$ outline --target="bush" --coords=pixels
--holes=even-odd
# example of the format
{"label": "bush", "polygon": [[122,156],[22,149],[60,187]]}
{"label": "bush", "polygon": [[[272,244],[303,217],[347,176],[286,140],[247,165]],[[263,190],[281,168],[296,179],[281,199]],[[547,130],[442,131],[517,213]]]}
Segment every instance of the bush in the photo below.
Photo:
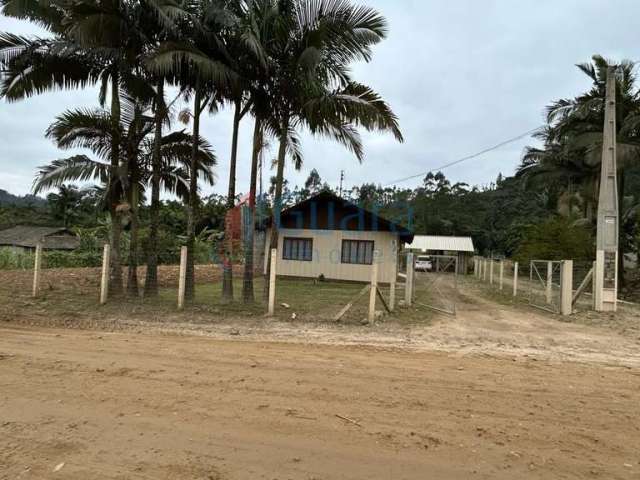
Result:
{"label": "bush", "polygon": [[9,247],[0,248],[0,270],[25,269],[32,269],[34,265],[34,253],[20,250]]}
{"label": "bush", "polygon": [[514,255],[514,259],[522,263],[527,263],[532,260],[567,260],[572,259],[577,261],[584,260],[593,260],[595,256],[594,241],[592,234],[586,227],[578,226],[563,218],[553,218],[542,223],[526,228],[521,241]]}
{"label": "bush", "polygon": [[99,267],[102,263],[102,256],[101,252],[80,252],[76,251],[72,252],[56,251],[44,252],[43,259],[43,268],[68,268],[91,267]]}

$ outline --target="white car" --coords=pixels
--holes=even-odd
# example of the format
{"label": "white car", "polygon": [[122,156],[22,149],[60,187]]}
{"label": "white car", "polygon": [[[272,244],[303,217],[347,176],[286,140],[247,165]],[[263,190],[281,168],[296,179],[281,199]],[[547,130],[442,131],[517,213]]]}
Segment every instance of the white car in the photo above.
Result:
{"label": "white car", "polygon": [[420,256],[416,259],[415,266],[415,270],[418,271],[424,271],[424,272],[433,270],[432,269],[432,262],[430,257],[426,256]]}

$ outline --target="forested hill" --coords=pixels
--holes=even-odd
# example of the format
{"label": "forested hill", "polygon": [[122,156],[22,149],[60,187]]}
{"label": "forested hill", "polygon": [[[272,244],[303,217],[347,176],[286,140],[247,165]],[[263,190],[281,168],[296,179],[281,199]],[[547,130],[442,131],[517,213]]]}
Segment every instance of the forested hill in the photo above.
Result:
{"label": "forested hill", "polygon": [[46,200],[42,198],[33,195],[17,196],[10,193],[5,190],[0,189],[0,205],[28,206],[42,206],[46,204]]}

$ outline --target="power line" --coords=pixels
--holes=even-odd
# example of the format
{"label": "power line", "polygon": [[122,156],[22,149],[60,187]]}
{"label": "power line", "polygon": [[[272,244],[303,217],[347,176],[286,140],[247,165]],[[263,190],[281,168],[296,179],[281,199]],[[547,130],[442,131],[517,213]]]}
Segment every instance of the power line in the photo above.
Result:
{"label": "power line", "polygon": [[478,152],[453,161],[442,166],[414,175],[402,178],[383,185],[384,188],[398,183],[402,183],[406,181],[425,176],[430,173],[437,171],[441,171],[447,168],[464,162],[478,157],[492,151],[519,140],[528,136],[539,130],[539,126],[521,134]]}

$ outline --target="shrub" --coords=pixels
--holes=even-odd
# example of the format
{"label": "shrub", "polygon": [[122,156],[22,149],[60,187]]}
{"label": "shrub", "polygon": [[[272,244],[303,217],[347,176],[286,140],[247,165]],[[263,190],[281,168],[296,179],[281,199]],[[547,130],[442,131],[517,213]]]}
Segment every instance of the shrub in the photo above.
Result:
{"label": "shrub", "polygon": [[553,218],[543,222],[526,228],[522,239],[515,252],[514,259],[522,263],[537,259],[542,260],[591,260],[595,257],[594,240],[590,230],[582,226],[578,226],[563,218]]}

